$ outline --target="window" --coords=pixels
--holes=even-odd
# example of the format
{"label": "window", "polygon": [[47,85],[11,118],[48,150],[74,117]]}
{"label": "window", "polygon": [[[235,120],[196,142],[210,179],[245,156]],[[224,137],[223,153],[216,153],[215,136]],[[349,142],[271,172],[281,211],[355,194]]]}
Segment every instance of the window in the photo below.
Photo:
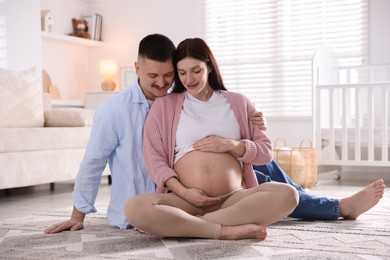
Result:
{"label": "window", "polygon": [[322,45],[332,47],[340,59],[340,65],[359,65],[367,62],[368,48],[368,0],[261,0],[205,0],[204,9],[205,19],[204,23],[205,37],[217,60],[226,86],[229,90],[240,92],[251,98],[258,110],[265,112],[267,117],[309,117],[312,113],[312,83],[311,62],[316,49]]}

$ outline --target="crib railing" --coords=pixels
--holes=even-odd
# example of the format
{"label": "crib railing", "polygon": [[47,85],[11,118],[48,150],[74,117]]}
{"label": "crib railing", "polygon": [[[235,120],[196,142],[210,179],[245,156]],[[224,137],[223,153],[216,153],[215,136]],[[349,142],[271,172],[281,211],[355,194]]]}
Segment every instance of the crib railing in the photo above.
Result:
{"label": "crib railing", "polygon": [[390,166],[390,156],[389,151],[390,143],[389,136],[390,128],[389,121],[390,71],[390,64],[385,65],[363,66],[353,66],[332,68],[331,78],[328,82],[318,74],[314,83],[314,91],[315,141],[317,149],[319,165],[374,166]]}

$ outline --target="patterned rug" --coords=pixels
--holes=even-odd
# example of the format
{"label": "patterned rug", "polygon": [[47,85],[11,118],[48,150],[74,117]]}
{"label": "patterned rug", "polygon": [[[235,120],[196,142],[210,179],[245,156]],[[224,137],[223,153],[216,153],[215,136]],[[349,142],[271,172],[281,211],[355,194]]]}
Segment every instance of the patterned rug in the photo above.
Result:
{"label": "patterned rug", "polygon": [[[105,208],[98,208],[98,213],[88,215],[85,229],[77,232],[68,231],[52,235],[46,235],[42,232],[46,227],[69,218],[71,208],[48,213],[35,214],[27,217],[7,220],[0,223],[0,259],[184,259],[331,259],[390,259],[390,195],[386,194],[378,205],[355,221],[306,221],[291,219],[285,219],[267,228],[268,236],[265,241],[250,240],[226,241],[199,239],[161,239],[154,236],[142,234],[134,230],[121,230],[108,226],[105,217]],[[333,193],[333,197],[340,197],[345,194]],[[331,193],[320,192],[327,195]]]}

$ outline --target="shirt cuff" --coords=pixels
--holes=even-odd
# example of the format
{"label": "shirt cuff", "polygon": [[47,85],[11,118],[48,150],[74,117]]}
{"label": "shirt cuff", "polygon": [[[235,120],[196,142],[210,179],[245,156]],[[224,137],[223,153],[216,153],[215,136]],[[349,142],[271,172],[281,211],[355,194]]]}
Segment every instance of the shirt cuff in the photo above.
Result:
{"label": "shirt cuff", "polygon": [[74,191],[73,193],[72,191],[72,196],[73,204],[76,208],[76,209],[82,213],[86,214],[93,213],[97,211],[95,207],[94,206],[89,204],[85,199],[83,195],[79,192]]}

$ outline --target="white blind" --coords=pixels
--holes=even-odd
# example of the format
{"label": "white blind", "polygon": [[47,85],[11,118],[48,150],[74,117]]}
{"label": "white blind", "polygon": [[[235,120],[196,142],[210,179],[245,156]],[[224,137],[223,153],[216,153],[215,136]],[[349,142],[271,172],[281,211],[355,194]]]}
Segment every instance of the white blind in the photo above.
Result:
{"label": "white blind", "polygon": [[226,87],[230,90],[240,92],[248,96],[255,104],[258,110],[265,112],[267,117],[296,117],[311,116],[312,97],[311,64],[313,56],[318,47],[325,45],[333,48],[340,60],[340,65],[357,65],[367,62],[368,46],[368,0],[239,0],[205,0],[204,10],[205,18],[204,22],[205,38],[217,59]]}

